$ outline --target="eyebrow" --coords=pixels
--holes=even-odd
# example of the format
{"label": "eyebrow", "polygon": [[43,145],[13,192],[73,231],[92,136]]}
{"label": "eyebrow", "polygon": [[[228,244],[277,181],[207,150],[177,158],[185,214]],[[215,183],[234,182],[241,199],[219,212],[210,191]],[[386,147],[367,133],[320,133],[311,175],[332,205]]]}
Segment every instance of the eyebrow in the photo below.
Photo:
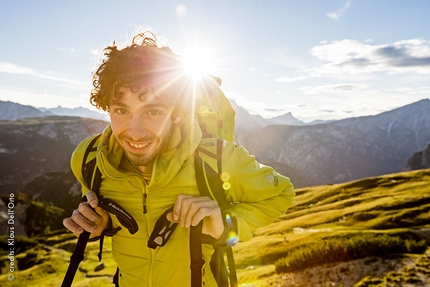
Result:
{"label": "eyebrow", "polygon": [[109,106],[115,106],[128,107],[128,105],[118,100],[113,100],[111,99],[109,104],[111,105]]}
{"label": "eyebrow", "polygon": [[[162,102],[158,102],[160,103],[149,103],[151,104],[144,105],[144,109],[159,108],[165,109],[166,110],[170,110],[169,106],[166,104]],[[115,101],[116,100],[111,100],[110,104],[111,108],[112,106],[116,106],[124,108],[128,108],[130,106],[125,103],[119,100]]]}
{"label": "eyebrow", "polygon": [[155,104],[151,104],[145,105],[145,109],[156,108],[162,108],[168,110],[169,110],[169,108],[166,104],[162,103],[157,103]]}

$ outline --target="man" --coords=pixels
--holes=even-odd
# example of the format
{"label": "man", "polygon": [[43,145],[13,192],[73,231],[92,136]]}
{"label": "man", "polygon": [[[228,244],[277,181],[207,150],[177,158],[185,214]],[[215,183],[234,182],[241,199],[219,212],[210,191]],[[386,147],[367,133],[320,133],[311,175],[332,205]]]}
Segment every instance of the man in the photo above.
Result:
{"label": "man", "polygon": [[[139,230],[133,235],[125,228],[120,229],[112,238],[113,256],[119,267],[119,287],[152,286],[190,286],[190,252],[189,247],[190,227],[202,223],[202,233],[208,236],[214,245],[224,245],[229,238],[225,219],[216,200],[201,196],[197,187],[194,165],[194,153],[202,141],[202,132],[194,117],[192,97],[178,57],[167,47],[158,47],[155,35],[148,31],[134,37],[131,45],[120,50],[114,45],[105,49],[106,58],[93,77],[94,88],[91,93],[91,103],[110,114],[111,122],[100,137],[97,152],[97,165],[102,174],[100,195],[116,201],[137,220]],[[261,165],[243,148],[224,140],[222,154],[222,170],[227,175],[230,188],[226,190],[226,198],[234,203],[228,211],[237,228],[237,240],[249,240],[257,228],[270,224],[288,209],[294,195],[293,187],[289,179],[278,174],[272,168]],[[83,192],[88,201],[80,204],[70,217],[64,220],[64,226],[78,236],[85,230],[91,233],[92,239],[100,236],[104,230],[116,230],[123,225],[99,206],[98,196],[86,186],[82,174],[83,155],[93,136],[79,144],[72,156],[71,162],[72,170],[83,187]],[[153,250],[147,247],[147,242],[157,220],[172,206],[172,211],[167,214],[167,220],[179,224],[166,245]],[[202,272],[202,285],[207,286],[217,286],[209,265],[210,257],[213,252],[212,246],[204,243],[203,254],[206,263]]]}

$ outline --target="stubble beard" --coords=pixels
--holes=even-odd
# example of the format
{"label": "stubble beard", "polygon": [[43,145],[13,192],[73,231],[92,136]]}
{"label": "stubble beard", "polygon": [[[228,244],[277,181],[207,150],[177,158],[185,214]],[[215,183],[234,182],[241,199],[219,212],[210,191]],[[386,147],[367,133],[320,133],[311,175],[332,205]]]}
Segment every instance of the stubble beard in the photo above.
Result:
{"label": "stubble beard", "polygon": [[149,150],[145,153],[140,154],[132,152],[124,148],[125,154],[129,163],[134,167],[138,169],[143,170],[152,169],[152,166],[156,158],[166,150],[168,143],[166,142],[161,142],[153,138],[151,141],[151,146]]}
{"label": "stubble beard", "polygon": [[154,161],[155,160],[155,156],[152,156],[148,157],[145,155],[141,155],[132,153],[128,151],[127,150],[126,155],[127,159],[131,165],[137,168],[142,167],[147,167],[151,165]]}
{"label": "stubble beard", "polygon": [[126,148],[127,144],[126,142],[130,138],[126,137],[119,137],[118,142],[125,144],[122,148],[129,163],[136,168],[141,170],[150,167],[151,170],[155,159],[167,149],[168,145],[173,133],[173,128],[172,126],[168,132],[168,134],[164,137],[169,140],[164,141],[160,140],[157,136],[145,141],[151,142],[149,149],[146,153],[138,154],[132,152]]}

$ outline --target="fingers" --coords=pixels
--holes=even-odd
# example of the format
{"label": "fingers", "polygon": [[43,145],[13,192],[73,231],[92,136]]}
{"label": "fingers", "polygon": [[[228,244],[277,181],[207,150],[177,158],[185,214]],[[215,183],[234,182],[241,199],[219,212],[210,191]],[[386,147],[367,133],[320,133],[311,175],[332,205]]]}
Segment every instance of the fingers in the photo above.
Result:
{"label": "fingers", "polygon": [[91,191],[89,191],[84,195],[87,197],[87,201],[90,205],[91,207],[95,208],[98,204],[98,198],[96,193],[90,190]]}
{"label": "fingers", "polygon": [[63,219],[63,225],[76,236],[79,237],[79,236],[84,230],[83,228],[75,223],[74,222],[70,216],[69,218],[67,218]]}
{"label": "fingers", "polygon": [[172,212],[167,215],[167,219],[172,222],[178,223],[183,227],[187,228],[198,225],[200,221],[203,221],[202,229],[202,233],[210,236],[216,239],[220,238],[224,231],[224,225],[222,217],[222,214],[217,202],[207,197],[199,197],[182,194],[178,196]]}
{"label": "fingers", "polygon": [[[89,222],[90,225],[99,225],[102,223],[103,219],[98,212],[102,213],[107,211],[104,211],[99,207],[96,206],[96,209],[91,208],[89,204],[87,203],[80,203],[78,207],[77,212],[74,212],[72,215],[73,220],[77,223],[81,223],[85,225]],[[86,231],[89,228],[85,228],[87,226],[83,226]]]}
{"label": "fingers", "polygon": [[76,209],[72,212],[72,216],[63,220],[63,225],[69,230],[75,234],[75,236],[79,236],[84,230],[89,232],[91,233],[97,230],[97,225],[93,223],[80,213],[79,209],[80,208]]}
{"label": "fingers", "polygon": [[[98,202],[97,197],[95,193],[90,191],[86,194],[88,201],[84,203],[80,203],[77,209],[73,210],[71,217],[63,219],[63,225],[77,236],[79,236],[84,230],[88,232],[92,233],[92,237],[100,235],[103,231],[108,225],[110,218],[107,212],[102,208],[97,206]],[[90,204],[94,205],[93,209]]]}
{"label": "fingers", "polygon": [[168,215],[169,220],[173,218],[172,222],[177,222],[183,227],[187,228],[198,225],[200,221],[204,219],[205,217],[209,217],[219,212],[219,208],[217,202],[207,197],[197,197],[183,194],[179,195],[173,209],[172,215]]}
{"label": "fingers", "polygon": [[71,217],[65,219],[63,222],[64,225],[77,236],[85,230],[91,233],[97,230],[97,223],[100,223],[102,219],[96,212],[92,211],[88,211],[87,208],[90,209],[88,205],[81,203],[78,208],[73,211]]}

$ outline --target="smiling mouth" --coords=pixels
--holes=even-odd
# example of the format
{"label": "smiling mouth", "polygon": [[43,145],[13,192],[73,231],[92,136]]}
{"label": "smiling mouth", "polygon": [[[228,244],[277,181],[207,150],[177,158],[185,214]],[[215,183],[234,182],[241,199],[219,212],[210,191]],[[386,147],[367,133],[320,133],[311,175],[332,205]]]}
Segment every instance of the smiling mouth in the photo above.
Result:
{"label": "smiling mouth", "polygon": [[134,147],[132,148],[142,149],[148,146],[149,144],[150,143],[141,144],[137,144],[129,142],[130,146]]}

